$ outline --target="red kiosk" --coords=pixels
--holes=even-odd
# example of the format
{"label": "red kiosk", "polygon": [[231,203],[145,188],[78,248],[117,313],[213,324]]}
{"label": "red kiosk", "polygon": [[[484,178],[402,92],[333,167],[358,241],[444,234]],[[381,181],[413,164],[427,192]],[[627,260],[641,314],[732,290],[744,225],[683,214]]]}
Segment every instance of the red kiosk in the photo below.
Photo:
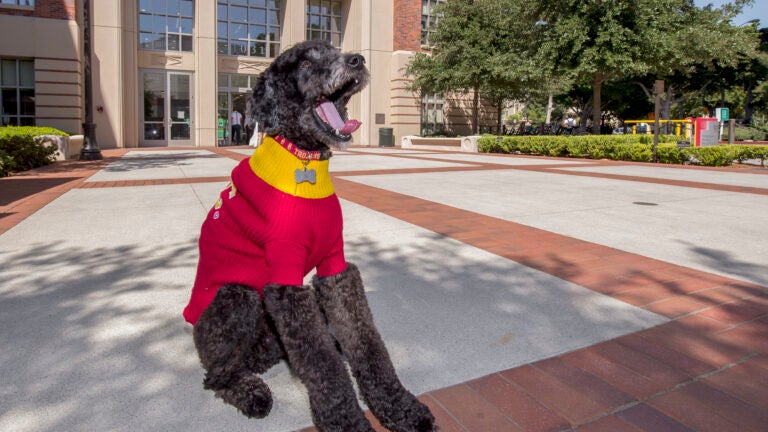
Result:
{"label": "red kiosk", "polygon": [[698,147],[701,146],[713,146],[718,145],[720,135],[719,122],[717,118],[698,118],[692,119],[695,125],[694,146]]}

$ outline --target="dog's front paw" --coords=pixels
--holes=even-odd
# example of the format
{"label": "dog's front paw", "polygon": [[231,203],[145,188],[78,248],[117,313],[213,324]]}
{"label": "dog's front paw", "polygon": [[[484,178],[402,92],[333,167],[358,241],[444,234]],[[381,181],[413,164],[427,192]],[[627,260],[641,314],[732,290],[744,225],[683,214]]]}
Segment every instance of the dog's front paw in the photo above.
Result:
{"label": "dog's front paw", "polygon": [[411,408],[410,412],[407,413],[406,424],[406,428],[402,429],[403,432],[430,432],[437,431],[438,428],[434,425],[435,420],[432,414],[427,407],[418,401],[415,401],[415,403]]}
{"label": "dog's front paw", "polygon": [[262,418],[267,416],[271,410],[273,401],[270,389],[258,375],[250,373],[241,376],[227,387],[216,391],[216,396],[220,397],[223,401],[237,408],[241,413],[250,418]]}
{"label": "dog's front paw", "polygon": [[439,430],[435,424],[435,420],[428,408],[409,393],[406,393],[402,399],[395,406],[391,406],[387,415],[382,415],[379,419],[382,424],[389,429],[396,432],[431,432]]}

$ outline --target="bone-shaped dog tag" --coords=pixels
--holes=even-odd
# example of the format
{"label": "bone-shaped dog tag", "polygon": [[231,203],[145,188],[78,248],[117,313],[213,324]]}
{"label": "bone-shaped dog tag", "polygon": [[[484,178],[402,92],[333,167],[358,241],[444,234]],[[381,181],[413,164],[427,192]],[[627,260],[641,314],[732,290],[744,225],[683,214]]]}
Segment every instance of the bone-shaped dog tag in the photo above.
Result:
{"label": "bone-shaped dog tag", "polygon": [[312,184],[316,184],[316,171],[313,169],[307,169],[306,167],[303,169],[295,169],[295,183],[299,184],[306,181]]}

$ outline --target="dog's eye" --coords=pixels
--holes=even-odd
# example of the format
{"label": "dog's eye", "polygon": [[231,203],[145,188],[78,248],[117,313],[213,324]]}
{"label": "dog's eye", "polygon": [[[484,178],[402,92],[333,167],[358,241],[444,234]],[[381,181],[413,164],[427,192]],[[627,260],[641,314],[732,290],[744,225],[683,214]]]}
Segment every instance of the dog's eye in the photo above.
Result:
{"label": "dog's eye", "polygon": [[303,60],[301,64],[301,68],[305,69],[311,67],[312,63],[310,61],[306,60]]}

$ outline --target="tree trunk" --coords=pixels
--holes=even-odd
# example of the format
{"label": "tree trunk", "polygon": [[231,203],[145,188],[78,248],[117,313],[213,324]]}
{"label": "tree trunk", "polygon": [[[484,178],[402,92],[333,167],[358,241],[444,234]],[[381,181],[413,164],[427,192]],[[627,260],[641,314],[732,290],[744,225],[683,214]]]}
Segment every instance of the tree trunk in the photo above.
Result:
{"label": "tree trunk", "polygon": [[478,86],[475,86],[474,91],[472,113],[472,128],[474,136],[479,134],[479,90]]}
{"label": "tree trunk", "polygon": [[753,88],[755,87],[754,82],[750,81],[747,87],[747,92],[744,111],[745,115],[744,116],[746,123],[751,125],[751,120],[753,112],[752,106],[753,92]]}
{"label": "tree trunk", "polygon": [[502,112],[503,110],[504,100],[500,98],[497,103],[497,134],[501,135],[502,133]]}
{"label": "tree trunk", "polygon": [[548,97],[548,101],[546,111],[546,123],[549,124],[551,123],[551,116],[553,104],[553,94],[549,93]]}
{"label": "tree trunk", "polygon": [[601,115],[601,90],[602,84],[604,80],[597,73],[593,80],[593,91],[592,122],[592,134],[596,135],[600,135]]}

